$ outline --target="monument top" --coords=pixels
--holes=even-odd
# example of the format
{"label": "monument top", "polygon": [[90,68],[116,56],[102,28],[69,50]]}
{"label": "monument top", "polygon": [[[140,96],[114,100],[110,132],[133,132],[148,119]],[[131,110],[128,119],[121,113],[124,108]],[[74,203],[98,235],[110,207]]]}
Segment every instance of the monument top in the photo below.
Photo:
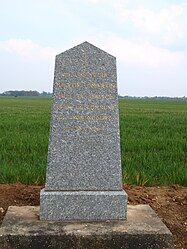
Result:
{"label": "monument top", "polygon": [[97,51],[99,51],[106,54],[106,55],[111,56],[115,58],[114,56],[103,50],[90,43],[86,41],[82,43],[79,43],[81,44],[75,46],[60,53],[55,56],[57,57],[63,55],[64,53],[68,53],[72,51],[71,50],[73,51],[80,48],[84,48],[88,50],[91,49],[89,50],[97,49]]}

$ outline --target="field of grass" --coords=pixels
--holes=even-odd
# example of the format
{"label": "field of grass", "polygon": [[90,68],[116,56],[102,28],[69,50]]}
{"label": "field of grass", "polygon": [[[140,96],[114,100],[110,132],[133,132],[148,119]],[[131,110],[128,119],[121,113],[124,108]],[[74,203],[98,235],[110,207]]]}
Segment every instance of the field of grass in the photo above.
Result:
{"label": "field of grass", "polygon": [[124,182],[140,185],[157,185],[178,184],[187,186],[187,101],[167,100],[140,100],[124,100],[120,101],[120,120],[121,142],[122,165]]}
{"label": "field of grass", "polygon": [[[122,157],[123,181],[127,183],[141,185],[159,185],[178,184],[187,186],[187,101],[167,100],[146,100],[130,99],[128,100],[120,100],[119,106],[120,110],[121,153]],[[49,134],[50,111],[51,99],[38,97],[0,97],[0,183],[7,183],[20,182],[30,184],[41,184],[44,182],[47,159],[48,138]]]}

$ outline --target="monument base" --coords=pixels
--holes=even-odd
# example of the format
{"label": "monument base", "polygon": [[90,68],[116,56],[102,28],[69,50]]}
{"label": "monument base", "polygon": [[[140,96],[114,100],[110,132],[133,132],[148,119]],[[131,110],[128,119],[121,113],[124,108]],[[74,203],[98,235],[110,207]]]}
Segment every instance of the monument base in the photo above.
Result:
{"label": "monument base", "polygon": [[21,249],[30,248],[34,249],[38,248],[43,249],[49,248],[54,249],[60,248],[67,249],[73,248],[78,249],[92,248],[97,249],[148,249],[152,248],[157,249],[170,248],[172,236],[170,232],[167,228],[148,205],[138,205],[134,206],[128,205],[127,220],[123,221],[88,222],[59,222],[43,221],[39,220],[39,207],[24,206],[20,207],[13,206],[9,208],[0,229],[0,249]]}
{"label": "monument base", "polygon": [[127,195],[124,190],[118,191],[47,191],[43,189],[40,195],[40,220],[67,221],[85,221],[118,220],[126,218],[127,202]]}

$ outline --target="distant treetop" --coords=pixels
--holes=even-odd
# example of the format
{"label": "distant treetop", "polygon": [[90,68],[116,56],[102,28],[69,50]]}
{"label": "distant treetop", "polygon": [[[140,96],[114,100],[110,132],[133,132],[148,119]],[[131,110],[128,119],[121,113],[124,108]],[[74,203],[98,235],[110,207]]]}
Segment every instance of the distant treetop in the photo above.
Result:
{"label": "distant treetop", "polygon": [[11,91],[6,91],[1,94],[0,95],[3,96],[16,96],[14,97],[21,96],[51,96],[52,94],[53,93],[43,91],[42,93],[37,92],[39,91],[35,91],[29,90],[30,91],[20,90],[21,91],[17,90],[9,90]]}

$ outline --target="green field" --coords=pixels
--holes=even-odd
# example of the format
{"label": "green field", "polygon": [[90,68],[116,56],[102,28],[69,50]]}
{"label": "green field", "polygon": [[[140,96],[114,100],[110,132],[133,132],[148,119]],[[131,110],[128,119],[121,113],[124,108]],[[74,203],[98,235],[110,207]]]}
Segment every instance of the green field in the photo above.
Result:
{"label": "green field", "polygon": [[[120,110],[121,151],[122,157],[123,180],[125,183],[141,185],[159,185],[178,184],[187,186],[187,101],[178,100],[152,100],[130,99],[128,100],[120,100],[119,106]],[[51,99],[38,97],[0,97],[0,183],[7,183],[20,182],[30,184],[42,184],[45,180],[45,172],[47,161],[47,154],[49,130]]]}

